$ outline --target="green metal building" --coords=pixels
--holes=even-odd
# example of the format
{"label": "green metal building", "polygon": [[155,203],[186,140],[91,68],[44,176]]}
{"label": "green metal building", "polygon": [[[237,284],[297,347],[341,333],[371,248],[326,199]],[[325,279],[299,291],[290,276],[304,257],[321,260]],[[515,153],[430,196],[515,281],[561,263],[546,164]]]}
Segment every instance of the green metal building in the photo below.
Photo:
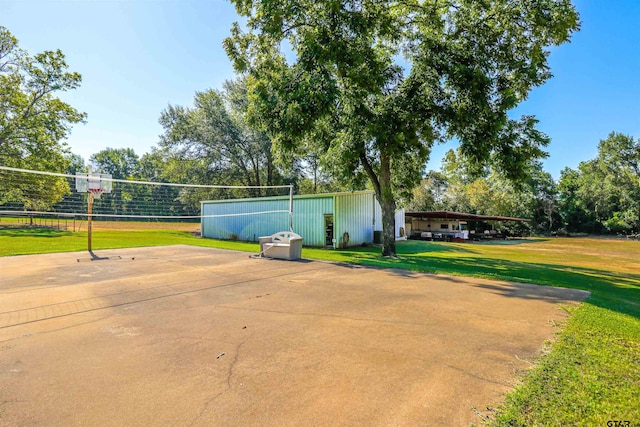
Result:
{"label": "green metal building", "polygon": [[[267,236],[280,231],[289,231],[291,222],[293,230],[304,238],[304,246],[327,247],[346,247],[372,243],[378,238],[382,229],[381,209],[373,191],[351,192],[293,196],[291,217],[289,212],[290,198],[286,196],[207,201],[201,202],[202,221],[201,226],[202,236],[207,238],[232,239],[247,241],[258,241],[259,236]],[[401,238],[404,234],[404,209],[396,212],[396,237]]]}

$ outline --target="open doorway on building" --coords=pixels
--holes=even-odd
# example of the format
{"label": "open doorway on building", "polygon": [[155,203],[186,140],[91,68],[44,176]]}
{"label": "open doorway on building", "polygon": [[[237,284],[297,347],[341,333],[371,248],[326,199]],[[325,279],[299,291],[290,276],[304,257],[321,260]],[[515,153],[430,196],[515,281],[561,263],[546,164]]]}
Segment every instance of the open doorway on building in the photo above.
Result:
{"label": "open doorway on building", "polygon": [[334,247],[334,218],[333,214],[324,214],[325,237],[325,247]]}

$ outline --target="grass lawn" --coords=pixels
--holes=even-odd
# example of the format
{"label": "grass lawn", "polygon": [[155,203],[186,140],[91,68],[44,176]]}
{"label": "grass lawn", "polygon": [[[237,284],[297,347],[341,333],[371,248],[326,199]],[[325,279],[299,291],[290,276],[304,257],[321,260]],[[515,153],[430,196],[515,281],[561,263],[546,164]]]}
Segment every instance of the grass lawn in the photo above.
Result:
{"label": "grass lawn", "polygon": [[[185,244],[226,249],[231,249],[252,252],[259,252],[258,244],[244,242],[220,241],[196,238],[191,232],[176,230],[154,230],[145,229],[139,230],[99,229],[92,232],[92,250]],[[87,232],[60,231],[44,228],[34,228],[0,227],[0,256],[5,256],[64,252],[87,251]]]}
{"label": "grass lawn", "polygon": [[[399,259],[381,259],[379,248],[370,247],[336,251],[305,248],[302,255],[306,258],[444,274],[471,276],[588,290],[593,293],[587,302],[574,310],[569,320],[535,366],[523,376],[521,384],[507,396],[506,402],[501,408],[491,408],[492,417],[486,421],[490,424],[532,426],[537,425],[606,426],[608,421],[629,421],[629,425],[640,425],[640,242],[598,239],[578,238],[474,243],[448,243],[411,241],[398,244]],[[219,241],[196,238],[190,232],[176,230],[98,231],[93,234],[94,250],[126,247],[185,244],[258,252],[258,245],[254,243]],[[86,234],[40,229],[6,228],[0,228],[0,256],[53,252],[86,250]]]}

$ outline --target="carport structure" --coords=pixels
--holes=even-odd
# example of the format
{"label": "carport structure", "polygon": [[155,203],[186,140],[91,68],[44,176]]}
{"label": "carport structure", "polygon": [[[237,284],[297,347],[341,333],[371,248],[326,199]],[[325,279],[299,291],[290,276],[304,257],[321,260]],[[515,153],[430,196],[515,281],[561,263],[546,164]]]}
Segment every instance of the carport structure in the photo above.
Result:
{"label": "carport structure", "polygon": [[492,222],[514,222],[522,224],[531,222],[530,219],[500,216],[492,216],[446,211],[410,211],[405,213],[405,228],[407,236],[411,238],[420,238],[423,233],[431,233],[430,238],[438,234],[445,236],[458,237],[465,239],[473,238],[482,235],[487,231],[489,236],[498,235],[493,226],[487,229],[478,227],[483,223]]}

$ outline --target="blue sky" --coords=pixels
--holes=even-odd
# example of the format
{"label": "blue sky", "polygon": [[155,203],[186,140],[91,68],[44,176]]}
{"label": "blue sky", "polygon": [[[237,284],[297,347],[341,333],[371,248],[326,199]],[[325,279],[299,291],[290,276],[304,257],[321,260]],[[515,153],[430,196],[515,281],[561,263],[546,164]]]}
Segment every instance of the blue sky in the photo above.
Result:
{"label": "blue sky", "polygon": [[[85,158],[105,148],[133,148],[140,156],[156,145],[163,128],[157,123],[160,113],[169,104],[191,106],[195,91],[221,87],[223,82],[234,77],[233,69],[221,46],[233,22],[238,20],[232,4],[219,0],[138,0],[134,1],[54,0],[0,0],[0,24],[8,28],[19,41],[21,47],[32,54],[47,50],[61,49],[66,56],[70,69],[82,73],[83,81],[81,88],[62,96],[65,101],[88,114],[87,124],[75,126],[68,140],[71,150]],[[553,140],[548,148],[550,157],[544,161],[545,169],[557,179],[565,166],[576,168],[579,162],[596,156],[598,142],[614,130],[640,139],[640,0],[573,0],[581,16],[582,28],[569,43],[553,49],[549,60],[554,77],[543,86],[535,89],[513,115],[534,114],[540,119],[539,128]],[[437,169],[444,152],[454,144],[447,144],[434,148],[429,168]]]}

